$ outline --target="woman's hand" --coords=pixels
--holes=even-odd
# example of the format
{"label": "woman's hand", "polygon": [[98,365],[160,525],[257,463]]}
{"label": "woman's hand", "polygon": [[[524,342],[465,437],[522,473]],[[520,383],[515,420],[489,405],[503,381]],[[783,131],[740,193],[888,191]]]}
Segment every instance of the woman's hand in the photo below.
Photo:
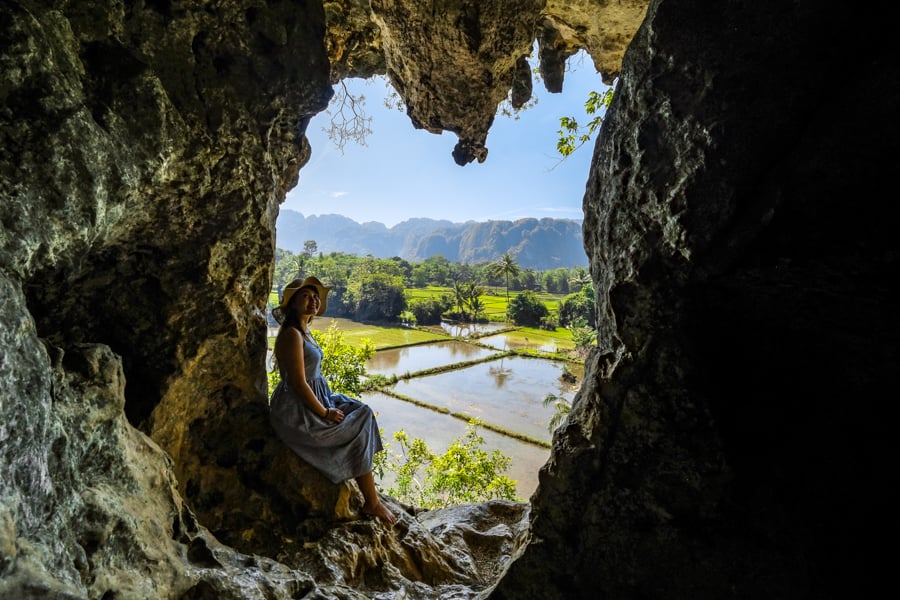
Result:
{"label": "woman's hand", "polygon": [[344,418],[344,413],[340,409],[334,408],[327,408],[324,417],[327,421],[336,423],[340,423]]}

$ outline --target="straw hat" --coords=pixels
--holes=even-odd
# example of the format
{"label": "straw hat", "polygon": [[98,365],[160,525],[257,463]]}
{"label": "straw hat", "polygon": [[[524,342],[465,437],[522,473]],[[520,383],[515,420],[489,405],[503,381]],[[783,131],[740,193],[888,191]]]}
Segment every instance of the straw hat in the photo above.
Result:
{"label": "straw hat", "polygon": [[311,287],[317,290],[320,301],[320,305],[317,316],[325,313],[327,306],[327,295],[333,286],[325,286],[317,277],[311,276],[302,280],[298,279],[291,282],[284,288],[281,303],[272,311],[273,317],[280,323],[284,322],[285,312],[295,292],[305,287]]}

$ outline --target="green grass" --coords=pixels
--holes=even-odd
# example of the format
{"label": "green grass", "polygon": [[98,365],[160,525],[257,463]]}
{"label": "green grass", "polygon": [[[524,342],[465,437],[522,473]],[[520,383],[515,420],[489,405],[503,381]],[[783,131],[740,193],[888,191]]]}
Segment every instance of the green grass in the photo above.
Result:
{"label": "green grass", "polygon": [[434,297],[437,298],[444,294],[452,295],[452,289],[447,287],[433,286],[428,286],[423,288],[406,288],[405,293],[408,300],[415,299],[426,299]]}
{"label": "green grass", "polygon": [[504,333],[511,342],[516,341],[522,344],[543,345],[547,344],[551,342],[555,343],[560,350],[571,350],[575,348],[575,344],[570,331],[564,328],[558,328],[554,331],[550,331],[538,328],[528,327],[519,327],[514,330]]}
{"label": "green grass", "polygon": [[[408,327],[359,323],[345,319],[336,319],[339,329],[343,334],[344,341],[350,344],[361,341],[364,337],[370,339],[375,346],[376,350],[418,344],[447,339],[447,335],[439,333],[414,329]],[[333,319],[329,317],[320,317],[312,322],[312,328],[322,331],[327,330]]]}
{"label": "green grass", "polygon": [[[487,293],[481,296],[485,308],[483,316],[490,321],[497,322],[506,322],[507,304],[505,287],[485,286]],[[424,298],[439,298],[443,295],[453,296],[453,291],[451,287],[430,286],[423,288],[406,288],[406,296],[408,300]],[[551,294],[542,292],[537,294],[538,299],[545,304],[551,313],[558,312],[560,303],[566,294]],[[510,290],[509,295],[510,301],[522,292]]]}

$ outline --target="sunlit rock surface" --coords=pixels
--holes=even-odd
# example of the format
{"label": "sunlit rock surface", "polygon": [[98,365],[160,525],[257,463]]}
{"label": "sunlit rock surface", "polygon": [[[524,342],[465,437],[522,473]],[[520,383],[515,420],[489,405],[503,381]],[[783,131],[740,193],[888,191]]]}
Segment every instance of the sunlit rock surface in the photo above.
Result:
{"label": "sunlit rock surface", "polygon": [[559,2],[540,0],[497,0],[490,2],[459,0],[428,4],[415,0],[341,0],[324,3],[328,25],[328,53],[335,82],[344,76],[359,77],[386,74],[402,99],[413,126],[438,134],[452,131],[459,139],[452,156],[459,165],[484,161],[488,154],[486,139],[499,104],[506,100],[517,109],[531,98],[533,76],[526,58],[531,55],[536,41],[541,45],[538,55],[543,83],[552,93],[563,90],[565,59],[581,49],[589,51],[601,80],[610,85],[620,72],[622,57],[646,10],[647,0],[612,2],[601,0],[574,0]]}
{"label": "sunlit rock surface", "polygon": [[[0,13],[0,597],[17,598],[595,598],[836,598],[873,596],[889,566],[876,536],[892,518],[887,505],[894,476],[885,407],[897,382],[897,205],[885,191],[897,152],[897,55],[890,21],[865,9],[837,11],[812,3],[687,3],[664,0],[645,5],[629,2],[262,2],[110,2],[6,2]],[[458,134],[457,163],[482,160],[496,104],[508,94],[515,105],[530,95],[521,66],[535,39],[541,46],[542,71],[551,90],[562,86],[560,62],[577,46],[588,49],[603,81],[620,80],[597,145],[584,199],[584,232],[598,299],[599,347],[588,361],[585,381],[529,505],[496,502],[419,515],[386,499],[403,520],[392,530],[359,515],[360,495],[353,484],[333,486],[283,448],[268,425],[265,401],[265,302],[269,289],[277,208],[313,151],[303,135],[310,117],[323,110],[340,78],[385,73],[396,83],[413,126]]]}
{"label": "sunlit rock surface", "polygon": [[644,19],[647,3],[643,0],[566,0],[562,1],[548,0],[541,15],[541,20],[538,31],[540,72],[545,86],[551,92],[563,91],[566,59],[581,49],[587,50],[596,69],[606,84],[611,85],[620,72],[624,53],[638,27]]}

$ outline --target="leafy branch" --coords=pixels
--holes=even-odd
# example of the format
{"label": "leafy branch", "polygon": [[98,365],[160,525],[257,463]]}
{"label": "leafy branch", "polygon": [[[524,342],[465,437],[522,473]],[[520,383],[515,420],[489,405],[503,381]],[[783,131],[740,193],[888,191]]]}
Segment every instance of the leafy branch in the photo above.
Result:
{"label": "leafy branch", "polygon": [[585,125],[581,126],[575,117],[560,117],[560,128],[558,132],[557,150],[564,159],[590,140],[602,123],[604,114],[611,102],[613,95],[613,88],[611,87],[602,93],[591,91],[585,104],[586,114],[594,117]]}

